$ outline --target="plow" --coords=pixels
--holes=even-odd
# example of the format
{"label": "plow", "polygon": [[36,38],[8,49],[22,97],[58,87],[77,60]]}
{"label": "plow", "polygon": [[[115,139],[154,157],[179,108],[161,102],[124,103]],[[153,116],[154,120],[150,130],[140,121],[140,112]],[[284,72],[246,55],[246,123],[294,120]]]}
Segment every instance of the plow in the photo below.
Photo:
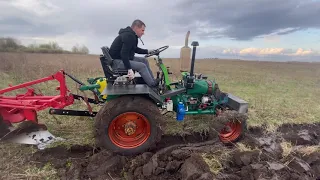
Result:
{"label": "plow", "polygon": [[[240,140],[245,134],[247,127],[247,118],[238,118],[248,114],[248,102],[230,93],[223,92],[216,81],[209,79],[203,74],[196,74],[194,70],[196,55],[196,50],[199,44],[196,40],[192,44],[192,56],[189,71],[182,71],[180,80],[174,82],[170,81],[170,68],[166,66],[160,56],[161,52],[165,51],[170,46],[164,46],[146,55],[146,58],[153,57],[158,68],[157,77],[161,81],[155,89],[148,86],[137,71],[133,80],[128,80],[126,69],[112,69],[113,60],[109,53],[109,48],[105,46],[101,47],[102,53],[99,58],[104,75],[100,77],[88,78],[86,84],[63,70],[58,71],[54,74],[43,78],[12,86],[0,90],[0,141],[35,145],[40,149],[44,149],[53,142],[65,140],[51,134],[46,125],[39,122],[37,112],[47,110],[50,115],[77,116],[86,116],[94,118],[95,136],[97,146],[119,154],[130,155],[142,153],[156,147],[163,134],[166,121],[164,114],[171,112],[175,113],[176,121],[183,122],[186,116],[201,115],[205,114],[212,115],[213,124],[220,124],[215,129],[218,133],[218,137],[223,144],[231,144]],[[45,95],[41,93],[37,93],[30,86],[49,81],[58,81],[59,85],[56,89],[58,95]],[[66,83],[66,78],[70,78],[78,84],[78,88],[83,94],[92,93],[92,97],[78,95],[71,92]],[[80,100],[86,103],[88,110],[71,110],[66,107],[73,105],[76,100]],[[25,93],[10,95],[5,94],[14,92],[12,91],[26,89]],[[100,109],[96,112],[92,109],[90,104],[100,105]]]}

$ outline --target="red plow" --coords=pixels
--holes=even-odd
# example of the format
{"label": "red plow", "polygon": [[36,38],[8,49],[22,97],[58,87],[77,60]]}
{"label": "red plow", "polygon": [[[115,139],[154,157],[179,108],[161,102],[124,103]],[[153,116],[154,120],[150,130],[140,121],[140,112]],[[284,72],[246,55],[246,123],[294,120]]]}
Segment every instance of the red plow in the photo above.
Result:
{"label": "red plow", "polygon": [[[81,85],[85,85],[84,84],[72,76],[61,70],[50,76],[13,86],[0,90],[0,140],[10,142],[37,145],[39,149],[44,149],[49,144],[58,140],[62,140],[62,138],[57,138],[48,131],[46,126],[40,123],[37,117],[37,112],[50,108],[49,114],[67,115],[86,116],[94,116],[96,112],[92,112],[91,107],[88,103],[100,103],[96,96],[95,100],[71,93],[66,84],[66,75]],[[40,93],[36,93],[34,88],[30,88],[30,86],[49,81],[59,81],[59,86],[55,89],[60,93],[52,96],[47,96]],[[88,104],[89,111],[64,110],[65,107],[73,104],[76,99],[79,100],[83,100]],[[26,93],[13,96],[6,96],[3,94],[12,92],[21,89],[26,89]],[[15,124],[19,124],[16,127]]]}

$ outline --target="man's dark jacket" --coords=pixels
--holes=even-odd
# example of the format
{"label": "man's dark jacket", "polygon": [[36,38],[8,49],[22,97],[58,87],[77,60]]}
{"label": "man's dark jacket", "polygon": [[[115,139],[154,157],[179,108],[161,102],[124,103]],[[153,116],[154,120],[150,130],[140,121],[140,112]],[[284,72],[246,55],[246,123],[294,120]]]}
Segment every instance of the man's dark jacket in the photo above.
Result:
{"label": "man's dark jacket", "polygon": [[122,59],[125,67],[127,69],[131,69],[131,66],[129,60],[133,60],[135,53],[142,54],[148,54],[148,50],[137,47],[138,43],[138,37],[134,31],[128,25],[128,27],[120,29],[119,34],[115,39],[112,44],[111,44],[109,53],[113,59]]}

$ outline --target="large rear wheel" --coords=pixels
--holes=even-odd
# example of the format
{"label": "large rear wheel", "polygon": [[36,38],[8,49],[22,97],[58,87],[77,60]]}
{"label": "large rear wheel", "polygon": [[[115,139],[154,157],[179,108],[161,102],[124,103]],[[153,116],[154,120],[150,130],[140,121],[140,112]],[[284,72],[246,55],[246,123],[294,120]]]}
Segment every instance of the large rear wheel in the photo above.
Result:
{"label": "large rear wheel", "polygon": [[156,143],[160,141],[162,133],[162,116],[157,106],[150,100],[146,98],[138,96],[124,96],[112,100],[106,103],[104,107],[97,113],[95,122],[96,130],[96,138],[98,146],[116,153],[126,155],[135,155],[150,150],[155,147]]}

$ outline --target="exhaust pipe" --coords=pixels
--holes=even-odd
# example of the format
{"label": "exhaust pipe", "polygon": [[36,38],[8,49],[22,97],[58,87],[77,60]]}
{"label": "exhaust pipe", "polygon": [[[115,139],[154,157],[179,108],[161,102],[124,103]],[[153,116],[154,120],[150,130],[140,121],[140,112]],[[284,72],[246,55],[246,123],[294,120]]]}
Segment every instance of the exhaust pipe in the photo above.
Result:
{"label": "exhaust pipe", "polygon": [[199,44],[197,41],[193,41],[191,45],[193,46],[192,59],[191,63],[190,76],[193,77],[194,75],[194,67],[195,59],[196,51],[196,47],[200,45]]}
{"label": "exhaust pipe", "polygon": [[191,45],[193,46],[193,50],[191,64],[190,73],[188,77],[187,78],[186,88],[188,89],[192,89],[194,86],[194,79],[195,81],[194,72],[194,67],[195,59],[196,51],[196,47],[200,45],[199,44],[197,41],[193,41]]}

